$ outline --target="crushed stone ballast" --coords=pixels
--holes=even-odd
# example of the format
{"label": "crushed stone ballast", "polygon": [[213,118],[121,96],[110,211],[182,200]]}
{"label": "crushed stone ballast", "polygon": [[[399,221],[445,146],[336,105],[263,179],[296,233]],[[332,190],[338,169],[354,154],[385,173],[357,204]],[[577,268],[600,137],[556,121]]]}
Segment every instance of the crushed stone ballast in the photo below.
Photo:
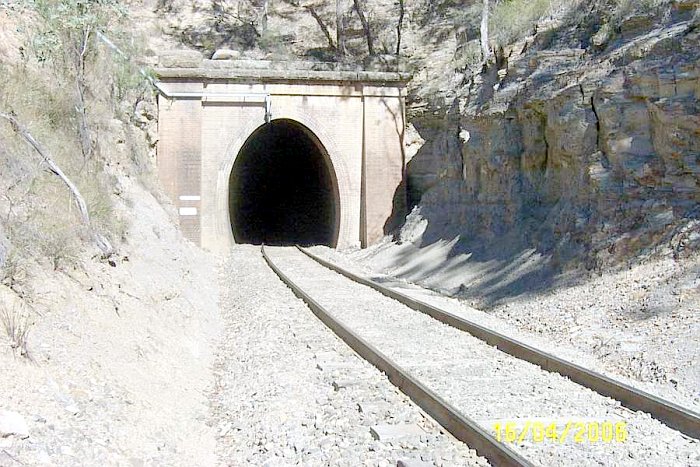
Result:
{"label": "crushed stone ballast", "polygon": [[449,312],[408,296],[376,282],[353,273],[314,254],[306,249],[296,247],[319,264],[360,284],[370,287],[386,296],[398,301],[414,310],[421,312],[443,323],[469,333],[474,336],[508,354],[536,365],[544,369],[564,376],[605,396],[614,398],[630,409],[643,411],[648,413],[665,424],[694,438],[700,439],[700,415],[694,411],[635,388],[606,376],[565,360],[455,315]]}
{"label": "crushed stone ballast", "polygon": [[[652,418],[645,412],[631,410],[616,400],[597,393],[564,377],[507,354],[457,328],[442,323],[362,284],[356,283],[318,263],[296,248],[266,247],[264,257],[282,280],[335,332],[359,354],[388,375],[389,379],[453,434],[496,465],[548,465],[597,464],[638,465],[642,462],[652,465],[668,464],[689,465],[697,461],[700,442]],[[624,437],[605,441],[590,427],[614,426],[624,426]],[[589,427],[585,436],[563,434],[579,426]],[[551,427],[548,437],[535,432],[535,427]],[[515,432],[518,436],[505,442]],[[509,433],[500,432],[506,425]]]}

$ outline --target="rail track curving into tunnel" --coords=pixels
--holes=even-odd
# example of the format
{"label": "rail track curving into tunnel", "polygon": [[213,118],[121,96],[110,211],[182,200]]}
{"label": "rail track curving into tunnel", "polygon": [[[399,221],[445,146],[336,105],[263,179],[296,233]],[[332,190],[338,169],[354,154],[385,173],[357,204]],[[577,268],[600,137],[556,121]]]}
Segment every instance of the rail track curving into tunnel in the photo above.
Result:
{"label": "rail track curving into tunnel", "polygon": [[313,312],[321,321],[362,357],[387,375],[388,379],[448,431],[496,465],[693,465],[700,460],[700,415],[518,342],[355,275],[300,248],[262,246],[263,257],[280,278]]}

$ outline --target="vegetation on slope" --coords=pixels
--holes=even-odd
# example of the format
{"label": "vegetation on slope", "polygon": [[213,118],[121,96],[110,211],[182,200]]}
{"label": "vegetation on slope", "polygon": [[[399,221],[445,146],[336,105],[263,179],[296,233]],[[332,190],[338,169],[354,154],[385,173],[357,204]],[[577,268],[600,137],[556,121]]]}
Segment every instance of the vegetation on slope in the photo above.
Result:
{"label": "vegetation on slope", "polygon": [[[68,273],[92,258],[112,263],[129,224],[115,209],[114,204],[120,190],[116,176],[120,173],[147,174],[148,168],[142,133],[133,124],[135,102],[150,96],[150,92],[133,66],[102,43],[99,35],[108,34],[118,41],[128,36],[124,21],[126,11],[119,1],[88,2],[80,0],[34,0],[1,5],[0,12],[4,43],[0,48],[0,71],[4,79],[0,94],[0,165],[0,284],[12,290],[31,309],[38,299],[32,291],[31,270],[38,266]],[[1,304],[6,328],[27,320]]]}

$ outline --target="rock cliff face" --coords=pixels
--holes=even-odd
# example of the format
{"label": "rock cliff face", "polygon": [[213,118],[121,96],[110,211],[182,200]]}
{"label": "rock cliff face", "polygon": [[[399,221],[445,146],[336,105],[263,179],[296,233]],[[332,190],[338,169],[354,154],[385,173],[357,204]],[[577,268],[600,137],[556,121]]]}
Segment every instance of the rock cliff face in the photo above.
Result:
{"label": "rock cliff face", "polygon": [[438,115],[414,116],[409,134],[409,200],[417,205],[400,237],[420,245],[457,236],[471,251],[499,245],[497,255],[529,248],[548,254],[557,269],[582,262],[589,270],[621,264],[667,247],[677,256],[700,246],[700,116],[698,100],[700,93],[700,24],[696,1],[677,1],[656,13],[607,22],[595,11],[576,20],[578,27],[571,27],[571,18],[542,26],[535,35],[498,53],[496,62],[466,83],[450,108]]}

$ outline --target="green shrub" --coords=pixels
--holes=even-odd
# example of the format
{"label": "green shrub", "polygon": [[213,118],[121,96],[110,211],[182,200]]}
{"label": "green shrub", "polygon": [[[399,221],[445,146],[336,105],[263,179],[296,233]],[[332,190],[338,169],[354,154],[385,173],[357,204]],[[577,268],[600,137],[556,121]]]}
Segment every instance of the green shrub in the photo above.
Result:
{"label": "green shrub", "polygon": [[548,0],[507,0],[499,3],[493,9],[490,19],[489,26],[491,33],[491,39],[500,46],[503,46],[514,42],[532,33],[536,23],[544,17],[552,12],[552,3],[563,3],[565,0],[558,0],[555,2]]}
{"label": "green shrub", "polygon": [[115,178],[102,173],[102,175],[83,178],[80,182],[81,191],[88,205],[88,210],[91,220],[92,226],[105,235],[114,243],[123,239],[126,234],[127,226],[126,220],[116,211],[110,194],[113,190],[117,182]]}
{"label": "green shrub", "polygon": [[292,37],[280,33],[271,28],[263,32],[258,39],[258,46],[264,51],[273,55],[274,58],[280,60],[288,60],[291,58],[291,54],[288,49],[287,45],[292,38]]}
{"label": "green shrub", "polygon": [[455,68],[459,70],[464,70],[481,64],[482,60],[482,53],[479,41],[477,40],[473,40],[462,46],[459,52],[459,56],[455,57]]}
{"label": "green shrub", "polygon": [[52,268],[56,271],[63,269],[78,267],[80,263],[80,258],[81,246],[79,242],[79,230],[74,227],[52,223],[44,226],[40,240],[39,247],[43,256],[48,260]]}

